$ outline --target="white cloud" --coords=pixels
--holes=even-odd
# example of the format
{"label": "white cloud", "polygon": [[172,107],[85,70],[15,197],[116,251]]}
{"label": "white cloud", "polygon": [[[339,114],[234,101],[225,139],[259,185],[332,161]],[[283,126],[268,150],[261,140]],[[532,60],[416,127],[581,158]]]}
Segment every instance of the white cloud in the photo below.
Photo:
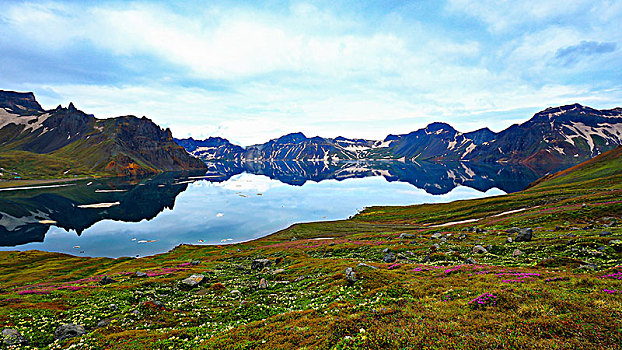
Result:
{"label": "white cloud", "polygon": [[[610,29],[621,18],[622,6],[613,2],[570,1],[561,6],[557,2],[489,1],[450,0],[447,7],[453,14],[466,15],[482,20],[492,33],[467,35],[452,27],[453,17],[446,23],[423,24],[425,18],[411,19],[399,13],[379,15],[368,21],[361,15],[299,3],[275,12],[250,5],[228,8],[215,4],[205,8],[175,10],[162,4],[133,4],[110,2],[94,6],[72,2],[20,3],[0,3],[0,33],[44,55],[52,52],[61,58],[67,49],[94,49],[108,54],[118,65],[132,67],[143,56],[156,61],[158,65],[142,67],[145,75],[139,82],[122,80],[90,85],[72,82],[30,83],[25,81],[20,84],[34,91],[48,91],[58,95],[54,99],[43,97],[41,102],[49,108],[72,101],[80,108],[99,117],[109,117],[126,114],[146,115],[164,127],[171,127],[176,137],[222,136],[246,145],[261,142],[288,132],[302,131],[309,135],[383,138],[386,134],[408,132],[434,121],[447,121],[464,132],[488,125],[498,130],[518,120],[530,117],[525,111],[535,112],[547,106],[577,102],[607,108],[618,105],[622,95],[619,84],[607,85],[596,77],[591,81],[573,81],[573,77],[598,64],[603,67],[620,55],[619,51],[577,65],[571,69],[550,64],[558,49],[575,45],[584,40],[620,42],[621,32]],[[565,18],[584,12],[590,25],[581,26]],[[594,20],[601,10],[607,10],[601,22]],[[434,25],[443,25],[440,32]]]}

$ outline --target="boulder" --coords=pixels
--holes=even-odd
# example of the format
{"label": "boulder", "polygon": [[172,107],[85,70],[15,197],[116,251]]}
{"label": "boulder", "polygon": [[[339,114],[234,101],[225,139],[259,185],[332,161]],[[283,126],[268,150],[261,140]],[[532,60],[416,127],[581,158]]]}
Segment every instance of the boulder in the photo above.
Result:
{"label": "boulder", "polygon": [[251,270],[261,270],[266,267],[268,267],[273,263],[268,259],[256,259],[252,261],[251,266]]}
{"label": "boulder", "polygon": [[392,263],[396,261],[396,256],[392,253],[388,253],[383,257],[383,261],[386,263]]}
{"label": "boulder", "polygon": [[521,250],[517,249],[515,249],[512,254],[513,257],[516,257],[521,255],[524,253]]}
{"label": "boulder", "polygon": [[261,279],[258,286],[259,289],[267,289],[268,287],[268,286],[267,282],[265,278],[261,278]]}
{"label": "boulder", "polygon": [[514,234],[519,233],[519,232],[521,229],[517,227],[513,227],[511,228],[506,230],[506,232],[510,234]]}
{"label": "boulder", "polygon": [[84,326],[75,324],[65,324],[57,327],[54,333],[54,338],[57,340],[62,340],[74,337],[79,337],[86,333]]}
{"label": "boulder", "polygon": [[467,258],[464,263],[467,264],[477,264],[477,261],[472,258]]}
{"label": "boulder", "polygon": [[480,245],[477,245],[472,248],[472,253],[477,254],[485,254],[489,251],[487,249]]}
{"label": "boulder", "polygon": [[11,328],[3,328],[2,333],[3,343],[8,346],[15,345],[28,345],[28,341],[22,336],[20,332],[15,329]]}
{"label": "boulder", "polygon": [[139,278],[143,278],[148,277],[148,274],[144,272],[140,271],[136,271],[134,275],[135,277]]}
{"label": "boulder", "polygon": [[515,241],[518,242],[526,242],[531,241],[533,236],[533,232],[531,228],[523,228],[525,229],[520,229],[516,236]]}
{"label": "boulder", "polygon": [[110,284],[112,283],[116,283],[117,281],[113,279],[108,276],[104,276],[100,281],[99,284],[104,285]]}
{"label": "boulder", "polygon": [[348,284],[352,285],[353,284],[357,281],[356,274],[353,269],[349,267],[345,269],[346,281],[347,279]]}
{"label": "boulder", "polygon": [[180,282],[181,286],[187,288],[193,288],[199,286],[205,280],[205,276],[201,274],[194,274],[189,277],[185,279]]}

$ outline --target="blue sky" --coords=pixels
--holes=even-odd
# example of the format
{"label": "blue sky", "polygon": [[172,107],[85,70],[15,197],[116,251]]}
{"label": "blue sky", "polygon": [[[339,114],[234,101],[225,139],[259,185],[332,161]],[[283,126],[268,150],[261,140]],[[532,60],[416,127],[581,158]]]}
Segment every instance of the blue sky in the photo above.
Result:
{"label": "blue sky", "polygon": [[149,117],[164,127],[170,127],[176,137],[222,136],[244,145],[262,142],[289,132],[301,131],[309,136],[383,138],[390,133],[407,133],[435,121],[445,121],[464,132],[487,126],[496,131],[529,118],[534,113],[547,107],[577,102],[597,108],[611,108],[622,105],[622,1],[502,1],[450,0],[446,1],[250,1],[136,2],[114,1],[0,1],[0,89],[33,91],[46,109],[73,101],[78,108],[102,118],[130,114]]}

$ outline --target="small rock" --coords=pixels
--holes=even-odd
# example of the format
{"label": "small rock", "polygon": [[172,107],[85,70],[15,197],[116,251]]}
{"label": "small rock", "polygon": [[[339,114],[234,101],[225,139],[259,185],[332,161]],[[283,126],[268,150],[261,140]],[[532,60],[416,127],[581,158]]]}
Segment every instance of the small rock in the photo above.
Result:
{"label": "small rock", "polygon": [[524,253],[521,250],[517,249],[515,249],[512,254],[513,257],[516,257],[521,255]]}
{"label": "small rock", "polygon": [[510,234],[514,234],[519,233],[521,229],[517,227],[513,227],[511,228],[506,230],[506,232]]}
{"label": "small rock", "polygon": [[488,252],[487,249],[480,245],[473,246],[472,253],[479,254],[486,254]]}
{"label": "small rock", "polygon": [[606,246],[602,246],[602,245],[598,247],[597,250],[601,252],[604,252],[602,251],[606,250],[607,247]]}
{"label": "small rock", "polygon": [[300,276],[295,279],[294,278],[294,282],[298,282],[307,278],[309,276]]}
{"label": "small rock", "polygon": [[506,243],[513,243],[513,241],[512,237],[507,237],[506,239]]}
{"label": "small rock", "polygon": [[516,242],[526,242],[531,241],[533,236],[533,232],[531,228],[523,228],[525,229],[520,229],[515,239]]}
{"label": "small rock", "polygon": [[382,250],[382,253],[386,254],[392,251],[388,248],[386,248]]}
{"label": "small rock", "polygon": [[415,234],[411,234],[403,233],[401,234],[400,234],[399,238],[404,239],[408,239],[415,238],[418,236]]}
{"label": "small rock", "polygon": [[609,241],[609,245],[617,245],[622,243],[622,241],[621,240],[617,240],[617,239],[615,240],[611,240]]}
{"label": "small rock", "polygon": [[599,236],[604,237],[604,236],[608,236],[612,235],[612,233],[608,231],[603,231],[599,233]]}
{"label": "small rock", "polygon": [[436,233],[432,235],[431,238],[436,239],[440,239],[442,236],[442,234],[440,233]]}
{"label": "small rock", "polygon": [[263,268],[271,266],[272,262],[268,259],[256,259],[252,261],[251,266],[251,270],[262,270]]}
{"label": "small rock", "polygon": [[378,269],[378,267],[370,265],[363,263],[359,263],[358,266],[367,267],[374,269]]}
{"label": "small rock", "polygon": [[489,245],[486,246],[486,248],[489,252],[490,251],[493,249],[493,246],[489,244]]}
{"label": "small rock", "polygon": [[348,284],[352,285],[353,284],[357,281],[356,274],[353,269],[349,267],[345,269],[346,279],[348,283]]}
{"label": "small rock", "polygon": [[6,345],[28,345],[28,342],[25,337],[22,336],[20,332],[15,329],[11,328],[4,328],[2,331],[3,343]]}
{"label": "small rock", "polygon": [[392,263],[396,261],[396,256],[392,253],[388,253],[383,257],[383,261],[386,263]]}
{"label": "small rock", "polygon": [[259,283],[259,289],[267,289],[268,287],[267,280],[266,282],[265,278],[261,278],[260,282]]}
{"label": "small rock", "polygon": [[104,285],[110,284],[112,283],[116,283],[117,281],[107,276],[105,276],[100,280],[99,284]]}
{"label": "small rock", "polygon": [[414,252],[410,251],[405,251],[404,254],[408,256],[414,256],[415,254]]}
{"label": "small rock", "polygon": [[431,244],[430,250],[431,252],[435,252],[439,250],[440,248],[440,246],[436,243],[432,245]]}
{"label": "small rock", "polygon": [[461,233],[458,237],[459,240],[463,240],[468,236],[464,233]]}
{"label": "small rock", "polygon": [[272,274],[276,275],[277,274],[285,272],[285,270],[283,269],[277,269],[273,271]]}
{"label": "small rock", "polygon": [[109,325],[115,320],[117,320],[117,318],[109,318],[101,320],[96,324],[95,328],[101,328],[105,327]]}
{"label": "small rock", "polygon": [[134,276],[138,278],[141,278],[148,277],[148,274],[144,272],[140,271],[136,271],[136,272]]}
{"label": "small rock", "polygon": [[442,239],[441,237],[441,242],[445,243],[446,241],[447,243],[447,238],[443,237]]}
{"label": "small rock", "polygon": [[292,237],[291,241],[295,241],[298,239],[296,237]]}
{"label": "small rock", "polygon": [[238,289],[234,289],[230,291],[230,294],[241,294],[241,293]]}
{"label": "small rock", "polygon": [[276,266],[277,265],[281,263],[284,259],[283,257],[277,257],[275,261]]}
{"label": "small rock", "polygon": [[108,306],[108,310],[109,309],[112,311],[117,311],[119,309],[117,305],[113,303],[114,304],[109,304]]}
{"label": "small rock", "polygon": [[468,258],[465,260],[465,264],[477,264],[477,261],[472,258]]}
{"label": "small rock", "polygon": [[196,266],[201,264],[202,262],[199,260],[192,260],[190,263],[191,265]]}
{"label": "small rock", "polygon": [[62,326],[57,327],[54,333],[54,338],[58,340],[62,340],[74,337],[79,337],[86,333],[85,329],[82,325],[72,324],[60,325]]}
{"label": "small rock", "polygon": [[201,274],[194,274],[189,277],[185,279],[180,282],[182,287],[191,288],[197,287],[200,284],[205,280],[205,276]]}
{"label": "small rock", "polygon": [[579,265],[579,269],[596,270],[598,269],[598,265],[593,263],[587,263],[580,266]]}

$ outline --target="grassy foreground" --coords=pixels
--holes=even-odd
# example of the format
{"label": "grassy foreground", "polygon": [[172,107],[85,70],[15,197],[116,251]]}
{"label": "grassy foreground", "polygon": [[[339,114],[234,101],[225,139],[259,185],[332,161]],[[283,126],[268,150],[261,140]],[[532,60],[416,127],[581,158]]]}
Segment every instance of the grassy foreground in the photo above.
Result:
{"label": "grassy foreground", "polygon": [[[180,246],[165,254],[137,259],[84,258],[36,251],[0,253],[0,326],[17,329],[34,347],[45,349],[274,349],[479,349],[483,348],[552,349],[617,349],[622,342],[622,153],[620,148],[558,175],[519,193],[482,199],[403,207],[371,207],[349,220],[300,224],[256,241],[226,246]],[[87,334],[61,341],[53,339],[56,326],[70,323],[84,325]],[[178,282],[196,272],[206,276],[201,286],[184,290]],[[505,232],[513,227],[533,229],[533,240],[516,242],[516,234]],[[269,259],[269,267],[250,269],[254,259]],[[353,268],[357,281],[348,282],[345,268]],[[106,275],[117,282],[103,285],[98,282]],[[136,271],[146,272],[147,277],[136,277]]]}

